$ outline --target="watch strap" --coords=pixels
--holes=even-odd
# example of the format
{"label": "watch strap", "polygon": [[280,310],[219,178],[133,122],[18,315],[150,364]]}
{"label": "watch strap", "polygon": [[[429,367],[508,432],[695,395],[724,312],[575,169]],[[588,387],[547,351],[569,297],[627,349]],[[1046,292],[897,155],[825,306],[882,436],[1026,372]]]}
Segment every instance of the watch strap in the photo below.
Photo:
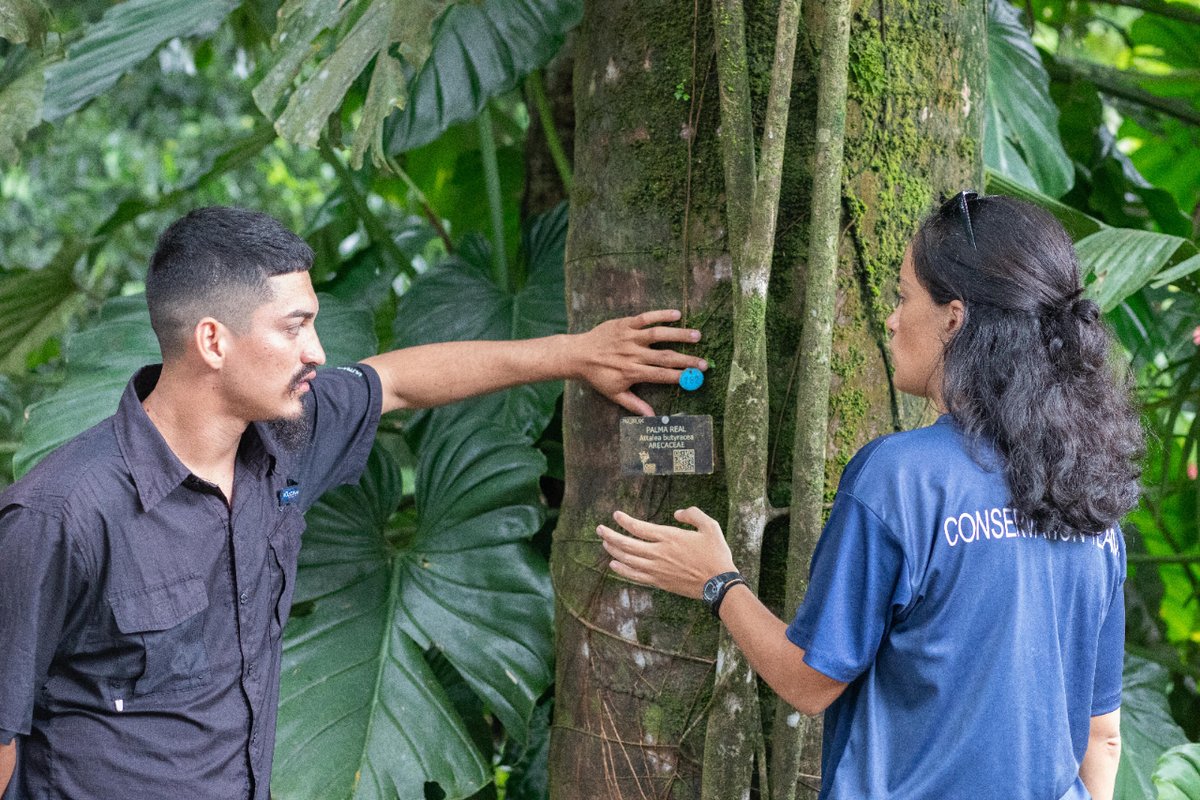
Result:
{"label": "watch strap", "polygon": [[715,584],[717,590],[715,595],[710,601],[706,599],[706,604],[714,617],[719,619],[719,609],[728,590],[737,584],[747,584],[740,572],[733,571],[720,574],[710,579],[709,584]]}
{"label": "watch strap", "polygon": [[721,588],[715,600],[711,606],[711,612],[719,621],[719,609],[729,589],[737,585],[748,585],[744,578],[739,576],[725,583]]}

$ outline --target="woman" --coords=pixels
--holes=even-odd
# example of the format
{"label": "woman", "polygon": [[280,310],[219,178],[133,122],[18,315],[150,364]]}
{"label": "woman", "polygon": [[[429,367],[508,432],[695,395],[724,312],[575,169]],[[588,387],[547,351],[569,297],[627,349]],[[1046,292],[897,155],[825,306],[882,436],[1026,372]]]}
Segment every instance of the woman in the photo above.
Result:
{"label": "woman", "polygon": [[825,711],[822,798],[1110,798],[1118,760],[1125,558],[1117,521],[1137,502],[1142,433],[1125,383],[1116,379],[1109,361],[1111,341],[1093,301],[1083,299],[1072,241],[1049,213],[1014,199],[963,192],[922,223],[902,261],[899,304],[887,320],[896,388],[932,401],[944,414],[930,427],[883,437],[865,446],[848,464],[812,563],[810,589],[790,626],[774,616],[739,579],[718,524],[695,507],[674,516],[695,530],[652,524],[618,512],[613,517],[631,536],[600,525],[598,532],[619,576],[708,602],[761,676],[788,702],[808,715]]}

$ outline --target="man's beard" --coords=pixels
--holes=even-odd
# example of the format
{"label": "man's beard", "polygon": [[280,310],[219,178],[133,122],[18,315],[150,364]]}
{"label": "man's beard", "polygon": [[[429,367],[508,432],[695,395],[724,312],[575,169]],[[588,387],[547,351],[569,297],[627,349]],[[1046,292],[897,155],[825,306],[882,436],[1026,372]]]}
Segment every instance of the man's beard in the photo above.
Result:
{"label": "man's beard", "polygon": [[307,446],[311,438],[311,420],[306,408],[298,417],[288,418],[281,418],[267,421],[266,425],[275,441],[288,453],[297,454]]}
{"label": "man's beard", "polygon": [[[266,423],[275,441],[290,453],[295,454],[304,449],[311,439],[311,422],[308,405],[302,403],[301,412],[295,417],[274,419]],[[289,393],[295,393],[299,388],[300,384],[310,377],[315,370],[315,365],[309,364],[300,369],[289,383]]]}

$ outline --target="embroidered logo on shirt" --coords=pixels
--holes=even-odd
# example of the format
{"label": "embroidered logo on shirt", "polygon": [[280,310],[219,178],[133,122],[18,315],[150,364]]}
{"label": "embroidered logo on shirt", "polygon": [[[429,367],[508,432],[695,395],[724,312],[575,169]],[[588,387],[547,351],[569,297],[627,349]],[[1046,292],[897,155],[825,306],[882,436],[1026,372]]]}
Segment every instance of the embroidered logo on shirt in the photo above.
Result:
{"label": "embroidered logo on shirt", "polygon": [[353,374],[359,377],[363,377],[363,373],[358,369],[354,367],[348,366],[340,366],[335,368],[337,369],[348,372]]}
{"label": "embroidered logo on shirt", "polygon": [[280,507],[295,504],[298,500],[300,496],[300,487],[295,485],[279,490],[278,499]]}

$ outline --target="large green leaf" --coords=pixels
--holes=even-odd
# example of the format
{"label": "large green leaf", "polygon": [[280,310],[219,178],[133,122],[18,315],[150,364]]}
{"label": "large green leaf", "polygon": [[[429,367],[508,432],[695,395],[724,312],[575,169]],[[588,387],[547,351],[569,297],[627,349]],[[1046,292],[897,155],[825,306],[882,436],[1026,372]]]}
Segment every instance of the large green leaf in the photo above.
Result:
{"label": "large green leaf", "polygon": [[404,152],[432,141],[453,124],[473,119],[491,98],[513,89],[523,77],[548,62],[561,47],[566,33],[578,24],[582,16],[583,0],[485,0],[481,4],[463,3],[452,6],[438,21],[434,28],[432,53],[410,83],[408,105],[389,119],[386,137],[389,153]]}
{"label": "large green leaf", "polygon": [[1109,228],[1088,236],[1075,244],[1083,275],[1093,277],[1085,292],[1107,312],[1116,307],[1121,301],[1150,282],[1153,277],[1176,259],[1177,253],[1184,256],[1178,259],[1179,270],[1171,270],[1170,279],[1178,279],[1200,267],[1200,259],[1191,258],[1196,249],[1183,238],[1149,231],[1115,228]]}
{"label": "large green leaf", "polygon": [[[138,368],[162,359],[151,326],[143,294],[109,300],[102,309],[97,321],[68,337],[65,352],[67,374],[63,385],[49,397],[30,407],[23,442],[13,458],[14,473],[19,478],[52,450],[114,412],[127,382]],[[355,362],[376,352],[370,312],[323,293],[320,297],[321,309],[316,325],[326,351],[328,364]]]}
{"label": "large green leaf", "polygon": [[165,42],[176,37],[204,36],[212,33],[231,11],[239,5],[238,0],[127,0],[107,10],[101,20],[87,30],[83,38],[69,46],[66,60],[50,65],[46,70],[46,88],[43,109],[44,118],[51,121],[60,119],[112,86],[123,75],[146,58]]}
{"label": "large green leaf", "polygon": [[1022,199],[1043,207],[1055,216],[1075,241],[1109,227],[1081,211],[1027,186],[989,167],[985,172],[986,178],[986,191],[991,194],[1001,194]]}
{"label": "large green leaf", "polygon": [[1190,743],[1174,747],[1163,754],[1152,777],[1153,783],[1157,790],[1157,800],[1200,800],[1200,744]]}
{"label": "large green leaf", "polygon": [[1028,32],[1021,23],[1018,10],[1003,0],[988,0],[988,89],[986,96],[984,153],[986,165],[1025,185],[1054,197],[1060,197],[1071,188],[1074,178],[1074,167],[1063,147],[1058,131],[1058,112],[1049,95],[1049,79]]}
{"label": "large green leaf", "polygon": [[476,419],[439,430],[418,456],[415,508],[394,513],[404,500],[399,470],[382,448],[376,447],[360,485],[331,491],[312,509],[301,555],[294,616],[285,633],[279,728],[273,796],[281,798],[423,798],[427,782],[436,782],[449,800],[469,796],[492,779],[489,754],[481,753],[423,653],[429,651],[442,655],[513,735],[524,737],[535,702],[552,680],[552,602],[547,566],[526,543],[544,519],[536,483],[546,464],[539,453],[510,432]]}
{"label": "large green leaf", "polygon": [[[314,147],[331,114],[339,109],[351,87],[374,60],[371,84],[355,138],[353,160],[356,167],[368,146],[374,142],[376,154],[382,155],[380,133],[384,119],[393,108],[404,104],[406,95],[405,72],[399,56],[407,62],[409,70],[419,68],[428,54],[430,31],[435,18],[448,0],[373,0],[367,3],[345,3],[334,0],[289,0],[280,10],[275,63],[252,93],[262,112],[276,119],[276,130],[285,138]],[[333,48],[326,48],[317,43],[331,31],[335,34]],[[299,86],[288,94],[298,75],[304,75]],[[284,98],[288,97],[285,107],[275,116]]]}
{"label": "large green leaf", "polygon": [[[469,250],[459,257],[450,257],[418,278],[398,303],[395,328],[397,345],[402,347],[441,341],[525,339],[566,332],[563,265],[567,218],[565,205],[535,219],[526,230],[522,245],[528,264],[527,281],[521,289],[505,292],[498,288],[488,271],[486,254],[471,255]],[[494,420],[510,429],[535,439],[548,424],[562,389],[561,381],[521,386],[437,410],[438,427],[466,413]]]}
{"label": "large green leaf", "polygon": [[1122,749],[1114,796],[1115,800],[1142,800],[1155,796],[1151,778],[1159,757],[1166,750],[1186,741],[1183,731],[1172,719],[1166,694],[1169,687],[1169,675],[1163,667],[1139,657],[1127,654],[1125,658],[1124,679],[1121,712],[1121,729]]}
{"label": "large green leaf", "polygon": [[0,271],[0,318],[4,321],[0,328],[0,371],[9,372],[24,371],[27,356],[44,343],[47,338],[61,331],[72,314],[84,303],[85,295],[74,279],[74,266],[86,248],[81,243],[71,242],[63,246],[53,262],[38,270]]}

